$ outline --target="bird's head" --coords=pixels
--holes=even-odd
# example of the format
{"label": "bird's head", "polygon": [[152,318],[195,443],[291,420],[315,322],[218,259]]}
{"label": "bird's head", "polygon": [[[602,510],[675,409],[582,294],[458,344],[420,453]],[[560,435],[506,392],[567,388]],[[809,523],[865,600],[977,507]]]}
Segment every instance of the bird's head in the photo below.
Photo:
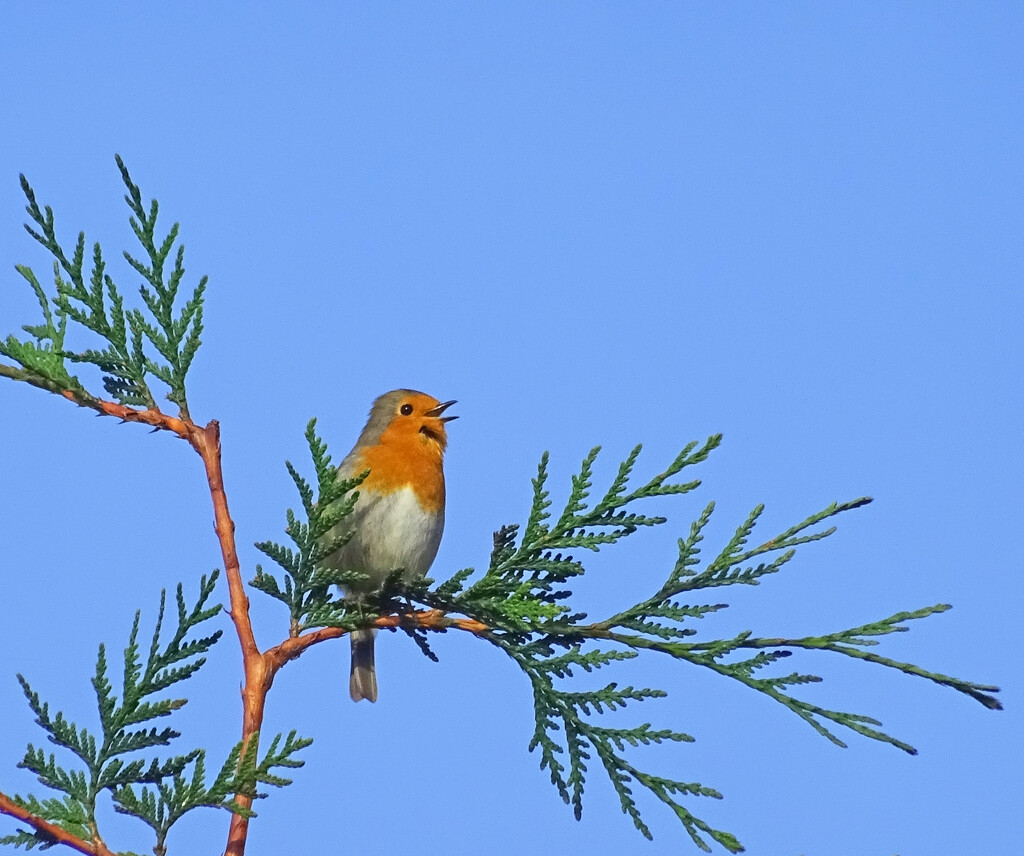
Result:
{"label": "bird's head", "polygon": [[428,394],[408,389],[399,389],[384,394],[375,401],[363,435],[377,434],[376,442],[380,443],[417,441],[428,444],[436,444],[443,453],[447,444],[446,423],[458,418],[457,416],[444,416],[445,411],[456,401],[441,402]]}

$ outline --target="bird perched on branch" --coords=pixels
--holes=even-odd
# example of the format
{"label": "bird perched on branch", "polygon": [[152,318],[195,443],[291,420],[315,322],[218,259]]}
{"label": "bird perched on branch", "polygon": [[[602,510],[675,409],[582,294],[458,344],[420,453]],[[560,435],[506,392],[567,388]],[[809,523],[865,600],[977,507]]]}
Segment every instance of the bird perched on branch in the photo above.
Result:
{"label": "bird perched on branch", "polygon": [[[351,451],[338,466],[341,477],[350,478],[369,470],[368,476],[358,488],[359,496],[352,513],[340,522],[331,537],[351,531],[354,536],[326,561],[329,566],[369,574],[369,579],[348,587],[347,596],[354,599],[378,591],[391,573],[401,568],[403,580],[425,576],[436,555],[443,532],[445,511],[444,452],[447,444],[446,423],[458,417],[442,415],[455,401],[441,402],[432,396],[406,388],[386,392],[374,401],[367,423]],[[350,696],[355,701],[366,699],[374,703],[378,697],[374,658],[375,629],[364,629],[351,632]]]}

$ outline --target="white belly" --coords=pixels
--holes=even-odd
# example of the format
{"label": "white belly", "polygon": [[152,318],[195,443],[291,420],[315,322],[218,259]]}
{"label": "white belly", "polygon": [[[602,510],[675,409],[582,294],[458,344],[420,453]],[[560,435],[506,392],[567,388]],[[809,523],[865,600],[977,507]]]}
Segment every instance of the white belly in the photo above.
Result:
{"label": "white belly", "polygon": [[444,525],[443,509],[433,515],[423,510],[411,488],[404,488],[386,495],[362,492],[351,515],[335,529],[342,531],[355,531],[353,538],[326,562],[332,567],[361,571],[372,575],[364,590],[377,589],[392,571],[403,568],[403,578],[410,579],[425,575],[437,553]]}

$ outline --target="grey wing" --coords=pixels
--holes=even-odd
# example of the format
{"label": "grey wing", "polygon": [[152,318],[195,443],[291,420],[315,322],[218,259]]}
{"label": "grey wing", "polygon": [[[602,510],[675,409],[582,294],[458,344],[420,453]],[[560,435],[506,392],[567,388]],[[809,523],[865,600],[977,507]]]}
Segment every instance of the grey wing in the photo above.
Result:
{"label": "grey wing", "polygon": [[[344,545],[325,559],[324,564],[329,567],[341,570],[364,570],[367,558],[365,546],[359,534],[362,523],[380,499],[379,495],[361,493],[351,513],[330,530],[327,537],[332,540],[350,532],[355,532],[354,536]],[[338,468],[341,478],[349,478],[360,473],[352,471],[355,449],[341,463]],[[372,583],[366,583],[367,590],[373,589]]]}

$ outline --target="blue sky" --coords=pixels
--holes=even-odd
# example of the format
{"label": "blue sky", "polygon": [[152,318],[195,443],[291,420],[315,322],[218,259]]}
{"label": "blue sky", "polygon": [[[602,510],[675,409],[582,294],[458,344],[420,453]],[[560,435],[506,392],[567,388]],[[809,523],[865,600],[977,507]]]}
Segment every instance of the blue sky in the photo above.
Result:
{"label": "blue sky", "polygon": [[[550,449],[556,495],[592,444],[604,445],[602,476],[641,440],[640,476],[658,472],[688,440],[725,433],[696,494],[657,504],[670,523],[597,557],[580,598],[595,616],[645,595],[668,573],[679,537],[711,497],[719,504],[705,547],[716,552],[754,504],[766,502],[765,536],[834,501],[870,494],[877,502],[840,519],[840,531],[756,589],[727,593],[731,608],[703,624],[703,633],[822,634],[939,601],[956,607],[884,642],[882,652],[942,672],[1004,686],[1002,714],[928,683],[825,657],[797,663],[826,677],[803,696],[830,707],[871,714],[921,751],[917,758],[859,739],[840,751],[776,704],[693,669],[641,659],[614,678],[669,689],[669,698],[636,708],[633,719],[688,731],[698,742],[637,754],[646,770],[719,788],[726,799],[690,807],[759,854],[952,854],[1012,851],[1021,795],[1019,510],[1024,500],[1022,357],[1024,13],[1016,3],[801,4],[517,3],[176,4],[173,9],[100,2],[91,5],[7,3],[0,22],[0,335],[35,321],[36,305],[12,266],[27,262],[44,278],[50,263],[24,232],[18,172],[27,174],[69,242],[81,227],[115,259],[131,238],[113,153],[184,234],[189,275],[210,274],[205,342],[191,376],[193,415],[222,421],[226,481],[247,580],[259,557],[251,542],[279,536],[295,497],[282,462],[307,463],[301,431],[314,414],[338,459],[349,449],[376,394],[403,385],[459,400],[447,463],[449,520],[434,576],[486,563],[493,528],[525,517],[536,459]],[[532,710],[527,682],[487,647],[450,634],[437,640],[438,666],[396,636],[380,640],[381,702],[354,707],[347,699],[347,645],[320,646],[281,672],[270,699],[267,727],[316,738],[294,785],[260,805],[248,852],[519,852],[541,838],[552,851],[661,854],[695,852],[672,816],[651,799],[642,803],[656,840],[642,841],[595,770],[577,824],[527,752]],[[0,791],[31,791],[33,779],[13,766],[39,736],[13,675],[22,671],[54,705],[87,722],[95,714],[88,681],[99,641],[120,650],[137,607],[151,619],[161,588],[195,580],[220,562],[200,463],[182,442],[91,416],[32,388],[0,383],[4,614],[0,627]],[[179,717],[185,740],[221,753],[237,740],[239,656],[230,636],[219,646]],[[175,829],[170,852],[219,852],[226,817],[210,812]],[[286,617],[256,594],[252,606],[261,645],[283,637]],[[113,846],[143,850],[149,845],[113,821]],[[135,277],[115,261],[114,278],[129,292]]]}

